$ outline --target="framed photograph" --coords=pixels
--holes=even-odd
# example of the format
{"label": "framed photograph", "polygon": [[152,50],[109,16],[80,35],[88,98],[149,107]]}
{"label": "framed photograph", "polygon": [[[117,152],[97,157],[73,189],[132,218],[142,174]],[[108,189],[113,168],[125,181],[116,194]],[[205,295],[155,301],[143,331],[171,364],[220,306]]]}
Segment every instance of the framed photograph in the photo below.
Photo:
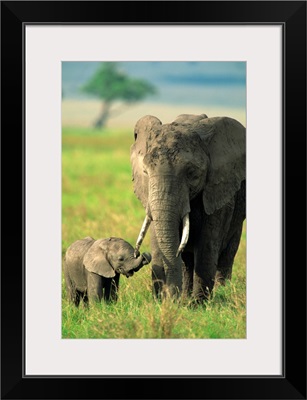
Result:
{"label": "framed photograph", "polygon": [[[246,229],[245,220],[246,132],[246,61],[102,61],[62,61],[62,221],[63,286],[62,295],[62,338],[73,339],[246,339]],[[221,252],[219,273],[205,284],[209,286],[217,280],[205,313],[202,307],[193,308],[191,302],[204,302],[196,277],[190,278],[200,261],[192,261],[192,254],[211,238],[215,242],[223,240],[228,243]],[[169,289],[172,283],[168,275],[175,271],[174,278],[182,282],[181,308],[165,300],[161,303],[152,300],[165,295],[165,289],[158,280],[162,263]],[[215,220],[210,224],[197,217],[205,208],[215,208],[215,201],[223,202],[230,222],[228,238],[222,239],[227,228],[218,233],[218,224],[224,224],[224,218]],[[71,303],[81,308],[92,303],[82,324],[73,322],[75,318]],[[210,182],[220,175],[227,181],[227,194],[218,183],[214,189],[214,201],[210,198]],[[213,239],[212,228],[208,234],[200,232],[203,225],[214,226],[218,237]],[[151,166],[147,166],[149,157],[154,157],[155,152],[151,148],[159,149],[160,158]],[[112,26],[110,31],[88,31],[92,35],[114,35]],[[99,271],[98,286],[90,290],[89,283]],[[156,241],[164,252],[169,252],[168,263],[163,262]],[[222,150],[224,168],[213,167]],[[206,266],[200,268],[200,274],[209,268],[212,251],[208,250]],[[232,185],[237,194],[232,206],[228,193]],[[102,306],[95,307],[90,297],[103,298]],[[166,157],[170,165],[166,168],[164,154],[173,154],[176,149],[176,158]],[[230,128],[212,133],[215,128],[229,123]],[[232,258],[235,254],[235,271],[230,282]],[[156,28],[144,30],[149,37],[155,34]],[[148,235],[142,227],[144,220],[148,223]],[[127,34],[135,35],[139,31],[129,28]],[[121,262],[117,261],[119,243],[121,248]],[[227,130],[232,144],[223,137]],[[134,258],[134,245],[141,254]],[[151,123],[157,136],[151,136]],[[225,262],[227,258],[230,270],[226,272]],[[83,262],[79,264],[75,258],[76,253]],[[182,270],[183,259],[189,265]],[[209,157],[211,170],[216,171],[209,176]],[[185,33],[182,29],[176,29],[176,34]],[[225,314],[219,307],[226,304]],[[144,140],[148,149],[143,153]],[[203,192],[208,196],[201,201]],[[233,206],[237,209],[232,218]],[[179,247],[182,255],[176,255]],[[232,174],[235,168],[239,175]],[[185,219],[186,226],[180,226]]]}
{"label": "framed photograph", "polygon": [[[306,218],[306,1],[287,1],[105,2],[23,2],[3,1],[1,5],[2,47],[2,130],[3,187],[2,230],[3,234],[1,278],[1,358],[2,362],[1,395],[3,399],[100,399],[155,399],[306,399],[306,234],[297,230]],[[196,233],[202,235],[207,254],[219,247],[219,256],[212,262],[214,275],[199,275],[198,252]],[[176,214],[176,259],[162,250],[170,225],[170,215]],[[16,258],[16,239],[10,236],[15,220],[22,225],[21,250]],[[152,201],[146,200],[162,181],[164,186],[157,213]],[[164,237],[158,240],[159,216],[175,202],[174,210],[162,218]],[[209,191],[226,181],[228,186],[222,190],[223,203]],[[169,273],[176,261],[183,263],[183,277]],[[198,226],[199,203],[210,231]],[[166,286],[172,293],[171,299],[158,299]],[[219,140],[216,131],[223,139],[222,156],[217,156]],[[170,172],[181,179],[172,184],[167,180]],[[221,159],[224,169],[218,177],[214,175]],[[16,158],[21,164],[21,176],[14,168]],[[195,261],[188,258],[193,244]],[[173,301],[177,288],[182,294]],[[214,219],[215,207],[222,211]],[[146,235],[150,221],[154,228]],[[13,201],[22,198],[22,207]],[[150,132],[143,145],[142,136]]]}

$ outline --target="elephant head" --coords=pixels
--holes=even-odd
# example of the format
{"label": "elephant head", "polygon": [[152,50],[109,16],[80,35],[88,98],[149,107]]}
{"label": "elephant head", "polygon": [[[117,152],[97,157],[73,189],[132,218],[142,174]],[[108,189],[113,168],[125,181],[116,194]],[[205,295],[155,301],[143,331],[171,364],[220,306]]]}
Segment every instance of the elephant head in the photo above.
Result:
{"label": "elephant head", "polygon": [[131,159],[135,194],[142,203],[146,211],[146,217],[136,244],[136,251],[138,251],[148,228],[151,224],[153,267],[160,265],[156,275],[165,283],[172,293],[182,290],[182,260],[180,255],[189,241],[190,221],[189,215],[193,204],[201,204],[202,210],[206,215],[211,215],[231,201],[245,178],[245,129],[238,121],[225,117],[208,118],[205,114],[199,115],[179,115],[176,120],[168,124],[162,124],[158,118],[149,115],[142,118],[136,123],[134,135],[135,141],[131,148]]}
{"label": "elephant head", "polygon": [[97,239],[84,256],[83,264],[88,271],[95,273],[106,278],[114,278],[117,272],[128,277],[132,276],[137,271],[145,265],[150,263],[151,259],[151,255],[148,253],[139,254],[135,256],[133,247],[123,239],[111,237],[107,239]]}

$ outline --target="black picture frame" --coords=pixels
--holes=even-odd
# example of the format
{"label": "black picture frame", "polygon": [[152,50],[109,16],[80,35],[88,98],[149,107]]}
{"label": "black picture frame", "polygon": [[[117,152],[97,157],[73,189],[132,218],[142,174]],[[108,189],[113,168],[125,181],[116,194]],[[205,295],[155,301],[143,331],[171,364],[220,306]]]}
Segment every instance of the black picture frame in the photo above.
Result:
{"label": "black picture frame", "polygon": [[[2,183],[1,210],[2,221],[1,284],[1,398],[6,399],[163,399],[306,399],[306,230],[298,230],[299,226],[306,228],[306,1],[211,1],[146,2],[86,1],[1,1],[1,8],[1,179]],[[200,24],[280,24],[283,28],[283,158],[283,369],[282,376],[155,376],[95,377],[53,376],[29,377],[23,375],[24,355],[24,323],[25,220],[25,141],[24,116],[25,110],[24,75],[24,30],[25,24],[160,24],[179,25]]]}

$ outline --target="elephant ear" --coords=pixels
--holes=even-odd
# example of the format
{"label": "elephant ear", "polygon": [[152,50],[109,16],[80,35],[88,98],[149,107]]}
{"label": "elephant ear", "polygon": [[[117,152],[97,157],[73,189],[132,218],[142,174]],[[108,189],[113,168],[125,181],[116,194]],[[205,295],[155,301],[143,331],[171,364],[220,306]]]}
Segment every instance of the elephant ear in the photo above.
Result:
{"label": "elephant ear", "polygon": [[111,278],[115,277],[115,272],[108,260],[108,239],[102,239],[96,241],[91,247],[85,255],[83,262],[85,268],[89,271],[97,274],[106,278]]}
{"label": "elephant ear", "polygon": [[156,137],[159,133],[161,129],[162,123],[159,119],[155,117],[150,115],[146,115],[136,122],[134,133],[134,137],[135,141],[131,148],[130,154],[130,158],[132,166],[132,178],[134,185],[134,191],[136,195],[146,209],[148,195],[148,177],[144,172],[143,161],[144,157],[147,153],[148,148],[150,141]]}
{"label": "elephant ear", "polygon": [[226,117],[217,117],[203,120],[197,128],[200,132],[200,134],[208,149],[210,161],[210,165],[207,176],[206,185],[203,194],[203,202],[206,213],[210,214],[219,209],[232,200],[236,192],[240,189],[242,181],[246,179],[246,128],[236,120]]}

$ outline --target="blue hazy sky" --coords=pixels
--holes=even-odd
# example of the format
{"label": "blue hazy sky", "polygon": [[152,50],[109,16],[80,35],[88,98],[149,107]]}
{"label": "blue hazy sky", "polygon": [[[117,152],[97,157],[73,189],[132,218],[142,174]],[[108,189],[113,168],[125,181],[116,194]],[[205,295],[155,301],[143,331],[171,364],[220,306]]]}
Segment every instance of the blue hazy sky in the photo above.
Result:
{"label": "blue hazy sky", "polygon": [[[129,75],[133,77],[145,79],[152,83],[157,88],[157,94],[146,98],[145,101],[169,104],[183,104],[205,106],[213,106],[243,108],[245,109],[246,103],[246,62],[120,62],[119,67]],[[62,80],[63,90],[65,98],[84,98],[87,96],[80,91],[80,87],[88,80],[99,66],[100,62],[62,62]]]}

